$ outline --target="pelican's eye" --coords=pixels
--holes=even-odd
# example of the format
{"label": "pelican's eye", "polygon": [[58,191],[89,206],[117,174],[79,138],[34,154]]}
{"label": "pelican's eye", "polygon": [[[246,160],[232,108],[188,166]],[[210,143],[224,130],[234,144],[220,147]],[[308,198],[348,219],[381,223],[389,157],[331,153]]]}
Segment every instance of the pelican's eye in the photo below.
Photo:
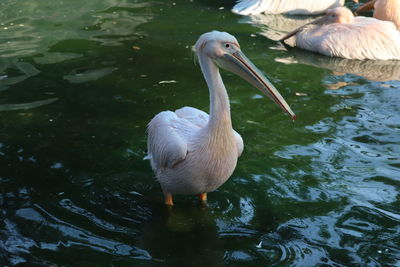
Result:
{"label": "pelican's eye", "polygon": [[230,44],[228,43],[226,43],[225,46],[226,48],[230,48]]}

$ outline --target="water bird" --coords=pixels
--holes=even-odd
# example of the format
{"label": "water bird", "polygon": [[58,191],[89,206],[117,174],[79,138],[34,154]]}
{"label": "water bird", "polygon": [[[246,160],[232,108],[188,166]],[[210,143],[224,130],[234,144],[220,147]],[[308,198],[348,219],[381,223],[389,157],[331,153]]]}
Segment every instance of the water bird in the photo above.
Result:
{"label": "water bird", "polygon": [[329,9],[325,15],[293,31],[279,40],[283,42],[290,37],[295,36],[296,46],[301,48],[328,56],[362,60],[366,59],[381,60],[400,60],[400,33],[392,22],[378,20],[374,18],[363,17],[359,16],[355,17],[349,9],[345,7],[338,7],[333,9]]}
{"label": "water bird", "polygon": [[[263,13],[276,14],[301,15],[314,15],[321,14],[325,13],[328,9],[338,7],[344,5],[345,0],[239,0],[236,5],[232,8],[232,12],[237,14],[244,15],[254,15]],[[354,0],[352,1],[358,3],[358,0]]]}
{"label": "water bird", "polygon": [[212,31],[201,35],[195,45],[195,49],[202,72],[209,89],[210,101],[210,115],[193,107],[184,107],[177,110],[160,112],[150,122],[147,129],[148,137],[147,142],[148,154],[146,158],[150,159],[151,166],[162,188],[166,205],[173,205],[173,194],[198,195],[201,201],[205,201],[208,193],[218,188],[230,177],[236,167],[237,161],[243,150],[243,141],[241,137],[232,127],[228,95],[219,72],[220,67],[238,75],[260,90],[264,94],[269,97],[295,120],[295,115],[287,103],[270,81],[261,73],[241,51],[240,46],[235,37],[225,32]]}
{"label": "water bird", "polygon": [[371,0],[358,7],[355,12],[357,14],[374,8],[374,10],[373,17],[380,20],[389,21],[393,22],[396,26],[399,31],[400,29],[400,0]]}

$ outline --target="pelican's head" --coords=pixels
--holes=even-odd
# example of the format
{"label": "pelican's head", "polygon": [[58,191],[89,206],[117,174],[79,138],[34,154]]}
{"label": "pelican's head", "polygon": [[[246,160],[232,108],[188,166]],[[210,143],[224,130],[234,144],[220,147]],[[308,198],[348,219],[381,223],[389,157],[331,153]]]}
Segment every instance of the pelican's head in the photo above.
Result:
{"label": "pelican's head", "polygon": [[196,43],[195,47],[196,53],[200,53],[200,52],[204,53],[209,57],[213,59],[218,59],[216,58],[223,56],[227,52],[231,51],[236,48],[240,50],[240,47],[235,37],[226,32],[212,31],[213,32],[208,32],[201,35]]}
{"label": "pelican's head", "polygon": [[195,48],[197,54],[201,62],[200,57],[205,56],[209,58],[217,65],[222,68],[238,75],[260,90],[265,95],[271,99],[282,108],[282,110],[289,114],[293,120],[297,117],[284,99],[270,81],[265,76],[242,52],[239,44],[235,37],[225,32],[212,31],[201,35],[196,43]]}
{"label": "pelican's head", "polygon": [[281,42],[295,35],[304,29],[309,25],[317,25],[319,26],[327,24],[338,23],[353,23],[354,21],[354,16],[350,10],[348,8],[344,7],[336,7],[338,8],[328,9],[325,14],[325,15],[300,27],[294,30],[280,39],[278,40],[281,41]]}
{"label": "pelican's head", "polygon": [[321,18],[314,21],[313,24],[320,24],[341,23],[353,23],[354,21],[354,16],[353,14],[348,8],[344,7],[336,7],[338,8],[328,9],[326,12],[325,16],[321,17]]}

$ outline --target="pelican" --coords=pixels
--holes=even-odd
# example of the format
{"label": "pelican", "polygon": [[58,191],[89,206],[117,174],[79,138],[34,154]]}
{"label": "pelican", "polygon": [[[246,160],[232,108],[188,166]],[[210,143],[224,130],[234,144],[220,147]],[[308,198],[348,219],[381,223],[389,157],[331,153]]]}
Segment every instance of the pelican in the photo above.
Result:
{"label": "pelican", "polygon": [[[323,14],[328,9],[345,5],[344,4],[345,0],[239,0],[237,4],[233,7],[232,12],[237,14],[244,15],[254,15],[263,13],[278,14],[301,15],[310,15]],[[352,1],[358,3],[358,0],[354,0]]]}
{"label": "pelican", "polygon": [[366,59],[381,60],[400,60],[400,33],[392,22],[378,20],[374,18],[360,17],[362,16],[354,17],[351,11],[344,7],[340,7],[328,10],[324,16],[297,29],[288,34],[279,41],[283,41],[293,36],[296,38],[296,46],[310,51],[317,52],[324,55],[352,59],[357,59],[362,60]]}
{"label": "pelican", "polygon": [[209,89],[210,99],[210,115],[200,110],[190,107],[184,107],[175,111],[163,111],[156,115],[150,122],[147,129],[148,137],[148,158],[164,193],[165,204],[173,205],[173,194],[187,194],[198,195],[201,201],[206,201],[207,193],[216,189],[224,183],[231,175],[236,167],[237,161],[243,150],[243,141],[241,137],[232,127],[228,95],[219,72],[219,68],[223,68],[240,76],[258,89],[264,94],[269,97],[295,120],[295,115],[281,95],[269,81],[250,61],[241,51],[238,42],[233,35],[223,32],[213,31],[201,35],[195,45],[195,49],[200,65],[203,74]]}
{"label": "pelican", "polygon": [[400,0],[372,0],[358,7],[355,12],[357,14],[364,11],[369,10],[373,8],[375,9],[374,12],[373,16],[377,19],[387,21],[392,21],[396,26],[399,31],[400,29]]}

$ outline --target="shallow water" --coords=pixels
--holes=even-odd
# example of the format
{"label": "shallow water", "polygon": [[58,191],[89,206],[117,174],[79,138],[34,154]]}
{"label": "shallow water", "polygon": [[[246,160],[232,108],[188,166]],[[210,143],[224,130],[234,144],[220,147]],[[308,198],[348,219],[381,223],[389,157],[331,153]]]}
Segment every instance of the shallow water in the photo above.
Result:
{"label": "shallow water", "polygon": [[[0,265],[63,266],[212,266],[400,266],[400,103],[399,62],[360,62],[327,58],[295,49],[286,49],[278,43],[267,38],[269,31],[280,32],[258,19],[245,18],[229,13],[234,1],[193,0],[189,1],[25,1],[8,0],[0,2],[0,194]],[[208,207],[202,207],[193,196],[177,196],[172,211],[163,206],[161,190],[144,156],[146,147],[145,130],[147,122],[158,112],[187,105],[207,111],[209,106],[206,86],[191,49],[200,34],[213,29],[227,31],[236,36],[247,56],[270,78],[296,113],[298,119],[294,123],[271,102],[238,77],[223,71],[223,77],[229,92],[234,126],[245,140],[245,150],[232,177],[218,190],[209,194]]]}

